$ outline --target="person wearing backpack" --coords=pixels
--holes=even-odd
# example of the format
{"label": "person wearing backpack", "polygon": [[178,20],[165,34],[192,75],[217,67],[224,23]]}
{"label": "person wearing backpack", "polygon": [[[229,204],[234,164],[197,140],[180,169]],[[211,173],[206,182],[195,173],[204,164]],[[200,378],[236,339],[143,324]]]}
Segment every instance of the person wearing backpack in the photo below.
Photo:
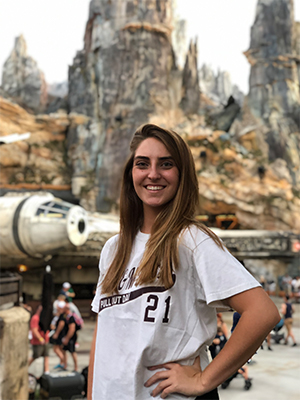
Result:
{"label": "person wearing backpack", "polygon": [[65,308],[66,321],[67,331],[66,335],[62,338],[62,344],[64,345],[63,349],[65,354],[65,360],[64,364],[66,369],[67,367],[67,351],[70,352],[74,363],[74,371],[78,371],[78,363],[77,359],[76,346],[75,346],[77,339],[77,327],[74,315],[72,312],[68,303],[66,303]]}
{"label": "person wearing backpack", "polygon": [[288,339],[290,336],[293,341],[293,347],[297,345],[296,340],[294,334],[292,330],[293,320],[292,314],[294,313],[295,309],[293,305],[289,302],[289,296],[285,295],[284,299],[284,303],[282,303],[281,308],[281,312],[284,318],[284,324],[286,328],[287,332],[287,335],[285,339],[285,343],[283,344],[287,345],[288,343]]}

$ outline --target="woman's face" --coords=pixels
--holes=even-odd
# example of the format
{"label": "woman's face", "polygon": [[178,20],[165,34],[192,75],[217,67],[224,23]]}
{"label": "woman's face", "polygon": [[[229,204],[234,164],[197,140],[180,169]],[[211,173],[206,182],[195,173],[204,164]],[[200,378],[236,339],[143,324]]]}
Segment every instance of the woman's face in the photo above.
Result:
{"label": "woman's face", "polygon": [[158,214],[164,205],[174,198],[178,188],[179,182],[179,172],[171,155],[163,143],[155,138],[147,138],[138,147],[135,153],[132,172],[133,185],[137,195],[143,203],[144,211],[144,216],[149,210],[149,212]]}

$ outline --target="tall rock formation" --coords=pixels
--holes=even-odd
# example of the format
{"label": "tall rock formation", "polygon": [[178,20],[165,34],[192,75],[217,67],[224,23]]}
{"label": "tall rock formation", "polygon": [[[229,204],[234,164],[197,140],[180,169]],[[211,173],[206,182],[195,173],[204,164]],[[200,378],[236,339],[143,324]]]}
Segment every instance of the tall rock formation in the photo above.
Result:
{"label": "tall rock formation", "polygon": [[297,32],[297,27],[294,20],[294,7],[293,0],[258,0],[255,20],[251,30],[251,37],[250,48],[244,53],[251,65],[250,82],[250,88],[248,98],[248,105],[254,117],[260,119],[268,128],[265,134],[264,138],[268,145],[268,158],[271,162],[279,158],[286,161],[295,185],[300,185],[300,136],[299,132],[300,122],[299,118],[300,104],[299,79],[298,73],[299,63],[299,44],[299,40],[296,36]]}
{"label": "tall rock formation", "polygon": [[44,75],[38,66],[35,60],[27,54],[27,46],[23,35],[16,38],[14,47],[10,55],[4,64],[2,76],[2,86],[4,91],[16,101],[20,104],[27,107],[36,113],[40,112],[44,110],[47,102],[47,87]]}
{"label": "tall rock formation", "polygon": [[232,84],[230,75],[228,71],[223,71],[219,70],[216,75],[211,67],[204,63],[198,71],[200,90],[204,94],[212,100],[218,105],[226,105],[230,96],[233,96],[236,101],[241,105],[242,105],[244,99],[244,95],[237,85]]}
{"label": "tall rock formation", "polygon": [[[90,170],[75,167],[73,181],[75,186],[86,186],[88,175],[93,177],[93,195],[96,199],[96,209],[107,213],[118,199],[122,167],[128,155],[128,145],[133,133],[138,126],[148,121],[151,114],[158,114],[178,106],[181,99],[181,80],[176,65],[171,37],[172,27],[172,0],[158,0],[138,1],[130,0],[118,1],[92,0],[90,4],[89,19],[86,26],[83,51],[78,52],[69,71],[69,107],[71,112],[83,113],[93,118],[93,148],[89,147],[95,164],[89,166]],[[79,131],[71,131],[69,135],[70,157],[75,150],[80,136]],[[89,136],[89,126],[85,134]]]}
{"label": "tall rock formation", "polygon": [[189,47],[188,53],[187,53],[185,65],[183,70],[182,83],[182,99],[180,105],[183,110],[186,114],[195,114],[199,111],[200,101],[200,92],[198,75],[197,60],[198,58],[197,43],[195,40],[194,44],[191,40]]}
{"label": "tall rock formation", "polygon": [[251,38],[250,47],[245,53],[248,60],[251,65],[249,100],[249,105],[251,109],[256,117],[263,118],[267,121],[274,110],[280,110],[283,116],[290,116],[294,117],[296,112],[299,108],[300,99],[296,57],[294,46],[296,32],[294,18],[294,9],[293,0],[258,0],[255,20],[251,30]]}

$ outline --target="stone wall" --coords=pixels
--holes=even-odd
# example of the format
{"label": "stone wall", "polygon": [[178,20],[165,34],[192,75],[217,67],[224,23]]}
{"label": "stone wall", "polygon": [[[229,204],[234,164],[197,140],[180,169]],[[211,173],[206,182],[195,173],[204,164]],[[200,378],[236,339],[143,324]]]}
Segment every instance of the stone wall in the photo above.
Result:
{"label": "stone wall", "polygon": [[24,400],[28,400],[28,338],[30,314],[24,309],[20,307],[14,307],[7,310],[0,310],[0,320],[3,324],[0,332],[0,399],[5,400],[14,400],[12,399]]}

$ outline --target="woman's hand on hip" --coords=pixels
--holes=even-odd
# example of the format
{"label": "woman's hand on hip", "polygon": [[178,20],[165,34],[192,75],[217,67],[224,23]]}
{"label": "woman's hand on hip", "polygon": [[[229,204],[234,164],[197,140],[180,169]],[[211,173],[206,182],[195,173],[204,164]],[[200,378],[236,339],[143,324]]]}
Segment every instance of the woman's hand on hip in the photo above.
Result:
{"label": "woman's hand on hip", "polygon": [[154,397],[161,393],[161,398],[164,399],[171,393],[179,393],[188,396],[197,395],[199,394],[200,380],[202,373],[200,365],[200,357],[197,357],[192,366],[183,366],[177,363],[168,363],[148,368],[152,371],[158,369],[165,368],[165,370],[157,372],[144,384],[148,387],[158,382],[158,385],[153,390],[151,394]]}

